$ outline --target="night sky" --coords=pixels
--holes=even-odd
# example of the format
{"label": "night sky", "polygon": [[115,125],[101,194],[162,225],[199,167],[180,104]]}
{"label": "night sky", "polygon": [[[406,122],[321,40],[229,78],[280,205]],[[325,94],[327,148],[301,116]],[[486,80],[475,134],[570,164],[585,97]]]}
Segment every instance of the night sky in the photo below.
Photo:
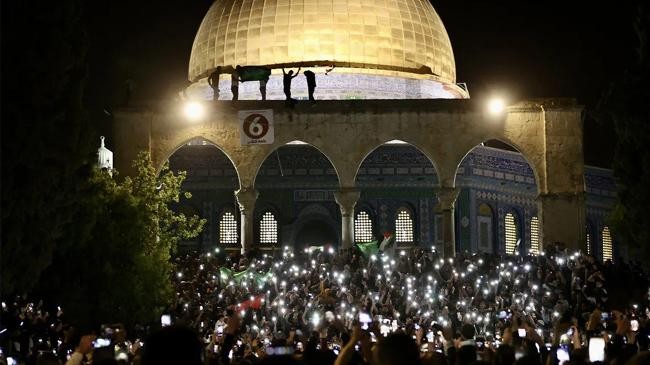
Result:
{"label": "night sky", "polygon": [[[636,41],[633,29],[634,9],[627,1],[601,4],[593,1],[491,1],[433,0],[433,5],[442,19],[450,36],[456,59],[458,82],[467,82],[472,97],[479,98],[491,95],[505,95],[510,101],[538,97],[574,97],[590,111],[611,81],[621,76],[634,60]],[[190,52],[195,32],[213,0],[173,0],[149,1],[93,0],[87,8],[89,52],[90,61],[87,99],[89,107],[94,111],[100,132],[110,133],[110,119],[102,116],[104,108],[109,111],[119,103],[124,81],[129,77],[136,81],[134,97],[141,102],[168,97],[185,85]],[[611,126],[598,124],[587,116],[585,128],[585,156],[587,164],[609,167],[613,151]],[[582,8],[572,4],[581,2]]]}

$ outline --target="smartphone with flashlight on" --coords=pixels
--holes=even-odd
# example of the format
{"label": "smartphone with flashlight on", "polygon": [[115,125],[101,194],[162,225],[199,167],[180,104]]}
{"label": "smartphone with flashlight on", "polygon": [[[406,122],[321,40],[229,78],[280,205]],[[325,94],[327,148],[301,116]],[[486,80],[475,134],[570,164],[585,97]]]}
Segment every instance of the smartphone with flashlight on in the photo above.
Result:
{"label": "smartphone with flashlight on", "polygon": [[485,351],[485,343],[486,339],[483,337],[476,337],[475,341],[477,350],[478,351],[480,352]]}
{"label": "smartphone with flashlight on", "polygon": [[165,327],[166,326],[170,326],[171,324],[171,316],[167,314],[163,314],[161,317],[161,326]]}
{"label": "smartphone with flashlight on", "polygon": [[361,327],[363,330],[367,330],[369,327],[369,323],[373,322],[372,321],[372,319],[368,313],[360,312],[359,315],[359,322],[362,324]]}
{"label": "smartphone with flashlight on", "polygon": [[526,329],[522,328],[519,328],[518,331],[518,336],[521,338],[525,338],[526,336]]}
{"label": "smartphone with flashlight on", "polygon": [[568,350],[568,348],[564,346],[560,346],[556,351],[556,355],[558,360],[559,365],[561,365],[565,363],[566,362],[570,361],[570,356]]}
{"label": "smartphone with flashlight on", "polygon": [[93,347],[96,349],[110,346],[111,342],[111,340],[104,338],[98,338],[94,341],[93,342]]}
{"label": "smartphone with flashlight on", "polygon": [[592,363],[600,361],[601,362],[605,360],[605,341],[603,337],[593,337],[589,339],[589,345],[588,349],[589,353],[589,359]]}

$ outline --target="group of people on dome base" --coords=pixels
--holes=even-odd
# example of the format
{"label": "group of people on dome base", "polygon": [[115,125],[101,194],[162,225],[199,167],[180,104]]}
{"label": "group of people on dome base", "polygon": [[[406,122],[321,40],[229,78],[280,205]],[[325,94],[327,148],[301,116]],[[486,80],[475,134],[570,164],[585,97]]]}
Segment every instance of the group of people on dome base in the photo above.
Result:
{"label": "group of people on dome base", "polygon": [[502,256],[491,254],[459,254],[452,258],[443,258],[431,249],[414,248],[380,251],[375,248],[340,250],[325,246],[295,250],[285,247],[265,253],[229,254],[219,249],[177,256],[174,260],[177,269],[172,278],[176,291],[175,300],[161,318],[161,325],[127,330],[119,326],[107,326],[96,336],[77,331],[65,323],[62,308],[49,312],[42,303],[31,303],[22,297],[2,304],[1,347],[7,363],[62,364],[279,364],[394,365],[417,364],[448,365],[543,365],[596,363],[609,364],[650,364],[650,298],[648,277],[640,266],[619,260],[602,263],[587,255],[551,247],[539,255]]}
{"label": "group of people on dome base", "polygon": [[[232,100],[239,100],[239,83],[249,81],[259,81],[259,87],[262,100],[266,100],[267,96],[266,87],[272,72],[270,68],[263,66],[244,66],[238,65],[228,72],[231,74],[231,84]],[[301,66],[294,74],[293,70],[286,71],[282,67],[283,77],[283,90],[287,101],[295,101],[291,96],[291,86],[292,80],[300,74]],[[219,65],[207,78],[208,84],[213,90],[213,100],[218,100],[220,93],[219,83],[223,69]],[[309,101],[315,101],[314,94],[316,86],[316,77],[314,72],[306,69],[303,73],[306,79]],[[324,71],[327,76],[336,66],[331,66]]]}

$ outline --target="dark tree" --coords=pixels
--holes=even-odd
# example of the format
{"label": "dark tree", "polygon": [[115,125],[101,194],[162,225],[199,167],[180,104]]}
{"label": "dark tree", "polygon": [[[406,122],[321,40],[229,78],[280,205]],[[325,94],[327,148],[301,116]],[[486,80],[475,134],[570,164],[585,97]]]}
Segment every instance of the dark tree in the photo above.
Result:
{"label": "dark tree", "polygon": [[636,34],[638,38],[638,44],[636,61],[625,74],[613,83],[603,97],[597,108],[597,115],[602,123],[610,123],[614,125],[617,138],[613,166],[616,179],[619,186],[617,205],[611,217],[614,236],[617,242],[625,244],[630,248],[630,257],[637,259],[650,258],[650,215],[648,211],[650,204],[650,129],[650,65],[648,42],[648,30],[650,26],[649,14],[646,5],[639,3],[634,24]]}
{"label": "dark tree", "polygon": [[65,227],[76,223],[71,220],[76,208],[78,186],[89,176],[93,153],[89,131],[83,114],[82,101],[84,82],[86,75],[86,54],[85,35],[82,24],[82,0],[62,0],[58,1],[2,1],[2,10],[2,249],[1,271],[3,295],[28,290],[37,282],[43,269],[49,265],[57,243],[68,244],[61,240]]}
{"label": "dark tree", "polygon": [[[195,237],[199,234],[205,222],[196,216],[188,216],[171,211],[170,205],[178,202],[182,195],[180,189],[186,173],[175,174],[165,166],[159,175],[152,164],[148,154],[143,154],[133,163],[137,172],[135,176],[118,179],[103,171],[95,170],[80,191],[78,207],[74,220],[79,224],[67,226],[64,236],[71,244],[60,245],[54,253],[52,264],[44,272],[37,288],[39,296],[50,299],[62,305],[69,319],[78,324],[91,327],[103,323],[121,322],[130,326],[137,322],[148,323],[156,319],[172,298],[170,253],[174,250],[178,241]],[[185,198],[190,198],[190,194],[184,193]]]}

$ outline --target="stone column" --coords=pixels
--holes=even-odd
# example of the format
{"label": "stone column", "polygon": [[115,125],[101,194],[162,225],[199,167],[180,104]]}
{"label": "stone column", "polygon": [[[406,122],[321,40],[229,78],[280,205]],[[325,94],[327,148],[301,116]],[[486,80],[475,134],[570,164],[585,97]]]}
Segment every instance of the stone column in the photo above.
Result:
{"label": "stone column", "polygon": [[354,245],[354,210],[357,202],[360,196],[360,191],[353,188],[344,188],[339,191],[334,193],[335,199],[340,208],[342,219],[341,248],[345,249],[350,248]]}
{"label": "stone column", "polygon": [[455,257],[455,239],[454,216],[454,207],[456,199],[460,191],[460,188],[446,187],[442,187],[436,190],[436,195],[438,199],[438,210],[442,213],[443,223],[443,253],[445,257]]}
{"label": "stone column", "polygon": [[571,251],[585,250],[586,231],[585,208],[585,197],[584,193],[568,193],[541,194],[537,197],[538,215],[540,222],[540,250],[543,250],[545,245],[552,245],[556,242],[560,242]]}
{"label": "stone column", "polygon": [[236,190],[235,194],[240,210],[240,228],[241,236],[240,234],[241,250],[242,254],[243,254],[250,250],[254,242],[254,223],[253,219],[255,202],[258,196],[258,191],[250,188],[245,189]]}

